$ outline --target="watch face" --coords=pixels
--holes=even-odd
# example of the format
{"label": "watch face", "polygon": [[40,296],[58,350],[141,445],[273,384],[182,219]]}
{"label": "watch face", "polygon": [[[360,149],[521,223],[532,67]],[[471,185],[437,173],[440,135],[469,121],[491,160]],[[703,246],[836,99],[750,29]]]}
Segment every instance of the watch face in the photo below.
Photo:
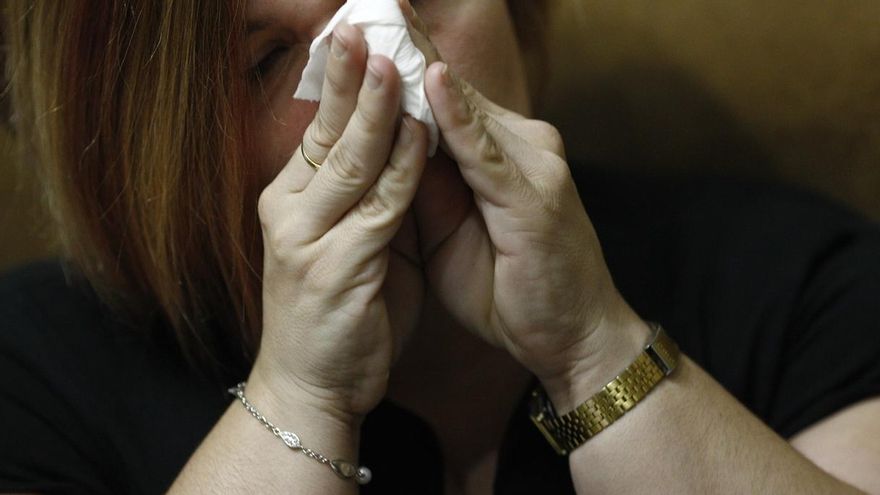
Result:
{"label": "watch face", "polygon": [[538,421],[542,421],[548,418],[554,418],[557,416],[554,407],[544,391],[540,389],[535,389],[532,393],[531,399],[529,403],[529,413],[532,418]]}
{"label": "watch face", "polygon": [[533,423],[555,451],[560,455],[567,455],[568,451],[562,447],[555,435],[553,423],[558,420],[554,407],[544,391],[539,388],[532,392],[529,408],[530,417]]}

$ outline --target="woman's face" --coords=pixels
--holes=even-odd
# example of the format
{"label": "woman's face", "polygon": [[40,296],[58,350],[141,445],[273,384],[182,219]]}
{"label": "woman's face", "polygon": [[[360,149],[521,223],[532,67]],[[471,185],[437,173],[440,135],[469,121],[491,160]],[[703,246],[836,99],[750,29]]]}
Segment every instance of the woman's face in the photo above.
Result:
{"label": "woman's face", "polygon": [[[309,45],[344,2],[340,0],[251,0],[247,9],[248,33],[247,45],[252,83],[264,97],[252,100],[255,119],[252,138],[259,154],[257,160],[262,163],[265,183],[269,182],[286,163],[300,142],[305,129],[314,117],[318,103],[291,99],[308,58]],[[451,69],[497,103],[523,114],[531,113],[524,66],[506,0],[412,0],[413,6],[428,26],[432,40]]]}

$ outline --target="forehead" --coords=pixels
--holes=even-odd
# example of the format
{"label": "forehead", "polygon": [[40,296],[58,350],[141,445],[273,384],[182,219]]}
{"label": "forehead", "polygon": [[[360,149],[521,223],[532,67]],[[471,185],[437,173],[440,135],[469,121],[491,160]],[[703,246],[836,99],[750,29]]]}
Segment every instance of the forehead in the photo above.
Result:
{"label": "forehead", "polygon": [[[313,31],[317,25],[326,23],[346,1],[339,0],[247,0],[246,16],[251,31],[266,29],[273,25],[282,24],[287,28],[299,31]],[[476,23],[491,24],[509,21],[508,0],[409,0],[428,24],[448,23],[454,21],[470,20]]]}
{"label": "forehead", "polygon": [[[246,5],[246,18],[248,34],[274,29],[281,29],[304,36],[311,34],[320,25],[326,23],[344,2],[340,1],[300,0],[247,0]],[[313,34],[318,34],[319,30]]]}

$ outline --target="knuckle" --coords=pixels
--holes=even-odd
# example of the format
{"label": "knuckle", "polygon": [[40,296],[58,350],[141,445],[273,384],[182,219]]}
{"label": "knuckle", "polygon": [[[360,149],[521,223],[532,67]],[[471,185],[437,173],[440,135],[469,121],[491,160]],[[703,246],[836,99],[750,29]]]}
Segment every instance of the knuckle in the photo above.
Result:
{"label": "knuckle", "polygon": [[269,224],[264,226],[263,231],[265,250],[270,257],[283,265],[287,266],[291,265],[294,260],[291,254],[294,250],[291,249],[292,239],[291,240],[290,229],[285,225]]}
{"label": "knuckle", "polygon": [[333,149],[328,161],[332,161],[332,165],[330,168],[339,179],[345,183],[360,182],[364,173],[364,166],[361,159],[351,149],[351,147],[344,142],[339,142]]}
{"label": "knuckle", "polygon": [[548,153],[543,180],[544,197],[558,198],[565,192],[574,186],[570,169],[567,163],[555,155]]}
{"label": "knuckle", "polygon": [[475,119],[478,123],[475,130],[476,136],[476,148],[479,154],[479,158],[483,163],[494,164],[498,164],[505,161],[505,156],[503,151],[495,138],[489,131],[488,127],[490,124],[483,119]]}
{"label": "knuckle", "polygon": [[355,126],[361,131],[371,135],[381,133],[387,125],[387,115],[384,115],[375,109],[367,108],[361,105],[354,114]]}
{"label": "knuckle", "polygon": [[384,227],[392,223],[396,217],[396,203],[391,199],[391,192],[382,187],[377,187],[371,191],[362,198],[358,212],[362,219],[370,225],[380,228]]}
{"label": "knuckle", "polygon": [[456,81],[461,92],[468,100],[473,100],[476,98],[480,97],[480,95],[474,87],[465,81],[460,79],[456,78]]}
{"label": "knuckle", "polygon": [[317,114],[311,126],[309,126],[309,138],[314,144],[321,147],[326,150],[332,148],[341,135],[341,131],[334,126],[329,120],[325,110],[321,110]]}
{"label": "knuckle", "polygon": [[260,196],[258,200],[258,207],[263,243],[263,248],[266,256],[283,266],[294,266],[296,260],[293,256],[310,241],[304,235],[304,230],[298,215],[286,215],[287,208],[282,209],[278,203],[278,199],[271,189],[267,188]]}
{"label": "knuckle", "polygon": [[477,106],[468,98],[463,98],[464,102],[460,104],[460,108],[452,114],[452,123],[454,127],[466,128],[482,124],[481,123],[480,111]]}
{"label": "knuckle", "polygon": [[296,275],[302,286],[308,292],[314,294],[333,294],[340,295],[349,289],[362,283],[368,263],[364,263],[352,242],[351,236],[339,231],[339,235],[331,236],[323,242],[310,246],[299,256],[300,260],[295,270]]}
{"label": "knuckle", "polygon": [[348,73],[343,66],[335,64],[328,64],[325,80],[331,92],[337,95],[342,95],[350,91],[349,79],[345,77]]}
{"label": "knuckle", "polygon": [[483,163],[496,164],[504,163],[504,155],[500,147],[492,136],[487,133],[483,133],[478,140],[478,146],[480,159]]}
{"label": "knuckle", "polygon": [[561,219],[565,214],[564,203],[559,195],[550,195],[545,197],[543,202],[541,204],[541,210],[545,218],[554,219]]}
{"label": "knuckle", "polygon": [[286,278],[302,282],[314,277],[319,279],[328,277],[332,274],[328,272],[321,276],[316,276],[316,270],[322,270],[320,265],[323,258],[323,253],[318,247],[318,243],[310,244],[303,244],[299,242],[294,221],[289,223],[264,234],[265,252],[266,260],[276,273],[284,273]]}
{"label": "knuckle", "polygon": [[535,134],[543,145],[543,147],[555,153],[563,149],[564,146],[562,136],[559,130],[554,126],[546,122],[538,121]]}
{"label": "knuckle", "polygon": [[266,225],[272,216],[275,209],[275,201],[276,201],[271,184],[260,193],[258,200],[258,214],[261,224]]}
{"label": "knuckle", "polygon": [[570,168],[567,162],[557,156],[554,155],[550,157],[548,166],[550,171],[550,175],[558,189],[561,189],[570,185],[573,184],[571,172]]}
{"label": "knuckle", "polygon": [[257,200],[257,211],[260,224],[264,231],[273,227],[279,220],[285,218],[283,213],[285,205],[289,202],[291,195],[286,194],[283,190],[283,186],[278,185],[276,180],[264,188],[261,192]]}
{"label": "knuckle", "polygon": [[333,276],[337,271],[327,269],[326,263],[322,263],[320,259],[312,262],[303,263],[298,268],[297,272],[298,278],[307,292],[313,294],[325,294],[332,291],[332,289],[337,283],[337,279]]}

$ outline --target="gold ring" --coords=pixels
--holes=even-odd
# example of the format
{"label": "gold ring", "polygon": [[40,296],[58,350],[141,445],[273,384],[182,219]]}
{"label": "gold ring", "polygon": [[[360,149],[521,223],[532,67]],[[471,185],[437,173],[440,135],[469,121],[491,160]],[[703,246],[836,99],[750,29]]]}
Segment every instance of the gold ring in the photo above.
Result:
{"label": "gold ring", "polygon": [[306,153],[302,144],[301,143],[300,150],[301,148],[301,153],[304,159],[309,166],[316,172],[321,168],[322,164],[318,163],[309,157]]}

